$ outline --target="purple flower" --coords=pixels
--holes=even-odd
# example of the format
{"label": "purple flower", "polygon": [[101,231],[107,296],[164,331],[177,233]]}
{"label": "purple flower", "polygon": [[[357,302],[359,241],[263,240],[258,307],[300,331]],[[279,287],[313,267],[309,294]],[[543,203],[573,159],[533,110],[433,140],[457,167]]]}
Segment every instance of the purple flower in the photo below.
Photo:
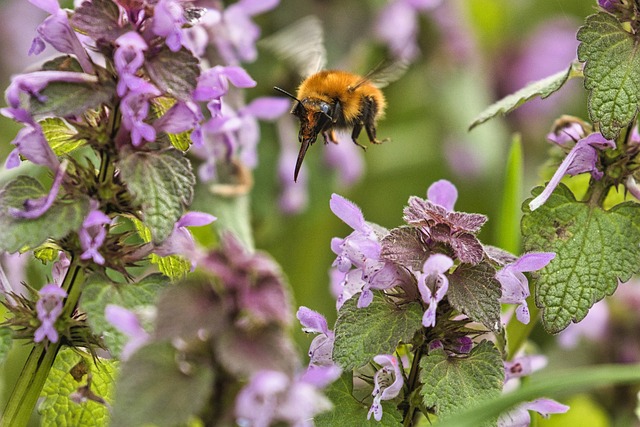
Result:
{"label": "purple flower", "polygon": [[552,142],[562,147],[572,144],[577,142],[583,138],[585,132],[583,126],[577,122],[573,121],[563,126],[555,129],[547,135],[547,139]]}
{"label": "purple flower", "polygon": [[105,261],[104,257],[98,251],[106,239],[107,231],[104,226],[110,223],[111,219],[101,211],[94,207],[89,213],[83,222],[82,227],[78,232],[78,236],[80,241],[81,246],[84,251],[79,257],[84,260],[92,259],[96,264],[103,265]]}
{"label": "purple flower", "polygon": [[[563,348],[567,349],[574,348],[578,345],[579,341],[583,337],[591,341],[597,342],[609,336],[611,331],[610,326],[610,314],[609,307],[606,300],[601,300],[592,306],[584,319],[578,323],[572,323],[557,336],[558,343]],[[617,290],[616,297],[620,296],[620,289]]]}
{"label": "purple flower", "polygon": [[[193,94],[194,101],[207,101],[218,100],[229,91],[229,83],[239,88],[245,88],[254,87],[256,83],[243,68],[236,66],[222,66],[218,65],[201,73],[195,90]],[[214,117],[219,110],[210,108],[212,114]]]}
{"label": "purple flower", "polygon": [[50,83],[55,82],[83,83],[94,84],[98,82],[97,77],[89,74],[67,71],[37,71],[26,74],[20,74],[13,77],[10,84],[5,93],[5,97],[8,105],[14,108],[20,108],[20,94],[23,93],[34,97],[41,102],[45,102],[47,98],[39,93]]}
{"label": "purple flower", "polygon": [[[336,170],[338,178],[339,184],[345,187],[349,187],[353,185],[360,179],[364,172],[365,166],[362,150],[354,144],[348,136],[342,133],[338,132],[336,136],[339,142],[338,144],[327,144],[324,148],[324,159],[326,164],[331,168]],[[290,165],[296,164],[294,160]],[[288,174],[291,175],[291,169]]]}
{"label": "purple flower", "polygon": [[42,342],[45,338],[54,343],[58,341],[59,335],[55,327],[55,323],[62,312],[63,308],[63,301],[67,295],[66,291],[55,284],[47,284],[39,292],[39,298],[36,304],[36,308],[37,316],[41,323],[34,333],[34,342]]}
{"label": "purple flower", "polygon": [[334,332],[329,330],[326,319],[321,314],[303,306],[298,309],[296,316],[302,325],[304,333],[314,333],[319,334],[313,340],[310,346],[308,354],[310,358],[309,366],[329,366],[334,365],[332,358],[332,354],[335,337]]}
{"label": "purple flower", "polygon": [[70,265],[71,261],[64,251],[60,251],[58,260],[53,264],[52,269],[52,279],[55,284],[61,285],[67,272]]}
{"label": "purple flower", "polygon": [[75,32],[69,22],[66,11],[60,8],[58,0],[30,0],[31,3],[51,14],[51,15],[43,21],[37,29],[38,35],[34,39],[29,54],[39,54],[45,49],[44,41],[48,42],[57,50],[61,52],[75,55],[83,69],[86,73],[93,74],[94,70],[93,66],[88,54],[82,45]]}
{"label": "purple flower", "polygon": [[126,93],[128,89],[138,93],[138,89],[144,80],[136,75],[137,71],[144,63],[144,52],[147,50],[148,46],[144,39],[136,32],[131,31],[119,37],[116,41],[117,48],[114,53],[114,64],[119,77],[117,88],[117,94],[122,98]]}
{"label": "purple flower", "polygon": [[121,360],[127,360],[134,352],[145,344],[149,340],[149,335],[143,328],[137,316],[132,312],[118,305],[108,304],[105,308],[105,319],[121,332],[130,338],[123,348],[120,355]]}
{"label": "purple flower", "polygon": [[179,1],[173,0],[159,0],[154,9],[152,28],[153,33],[159,36],[166,38],[166,44],[172,52],[178,52],[184,43],[184,37],[182,31],[182,27],[186,22],[183,9]]}
{"label": "purple flower", "polygon": [[530,272],[542,269],[555,257],[555,253],[547,252],[535,252],[522,255],[518,260],[505,266],[501,270],[496,273],[496,279],[500,282],[502,290],[501,303],[520,304],[516,310],[516,316],[519,321],[525,324],[528,324],[530,317],[526,299],[530,295],[528,281],[523,272]]}
{"label": "purple flower", "polygon": [[433,254],[425,261],[422,272],[416,273],[418,288],[423,301],[429,305],[423,316],[422,323],[424,327],[431,327],[435,325],[437,304],[443,299],[448,289],[448,280],[445,274],[453,265],[453,260],[447,256],[442,254]]}
{"label": "purple flower", "polygon": [[[178,101],[164,114],[158,119],[153,122],[153,126],[157,131],[161,131],[172,134],[175,134],[187,131],[193,129],[199,128],[199,123],[203,116],[198,106],[192,102],[188,102]],[[192,136],[192,140],[195,144],[194,138]]]}
{"label": "purple flower", "polygon": [[375,373],[374,380],[374,388],[372,392],[373,401],[366,419],[370,419],[373,414],[375,421],[380,421],[384,412],[381,405],[381,400],[390,400],[397,397],[403,386],[403,379],[402,370],[396,357],[384,354],[375,356],[373,360],[382,367]]}
{"label": "purple flower", "polygon": [[635,179],[633,175],[629,175],[625,181],[625,186],[628,191],[637,199],[640,200],[640,186]]}
{"label": "purple flower", "polygon": [[149,109],[149,105],[148,98],[154,96],[159,96],[160,92],[156,90],[158,92],[139,93],[129,92],[121,101],[121,108],[124,127],[131,132],[131,142],[133,146],[138,147],[142,145],[143,141],[152,142],[156,139],[156,131],[154,127],[144,121],[148,115]]}
{"label": "purple flower", "polygon": [[618,0],[598,0],[598,5],[606,11],[609,12],[615,12],[620,5],[620,1]]}
{"label": "purple flower", "polygon": [[235,404],[235,412],[238,424],[242,426],[267,427],[278,422],[299,426],[313,426],[312,420],[314,416],[331,408],[331,403],[319,390],[337,379],[340,374],[340,369],[334,365],[327,367],[311,367],[304,373],[293,378],[282,372],[270,370],[262,370],[253,375],[248,385],[239,392]]}
{"label": "purple flower", "polygon": [[505,374],[505,384],[509,382],[510,380],[526,376],[545,367],[548,361],[546,357],[542,355],[528,355],[516,357],[513,360],[504,362]]}
{"label": "purple flower", "polygon": [[530,425],[531,421],[529,410],[535,411],[542,415],[544,418],[548,418],[550,414],[559,413],[564,413],[569,410],[569,406],[561,404],[551,399],[541,398],[530,402],[523,403],[511,411],[500,416],[498,420],[498,427],[527,427]]}
{"label": "purple flower", "polygon": [[235,65],[242,61],[245,62],[253,62],[257,56],[257,52],[255,44],[260,35],[260,29],[251,19],[252,16],[271,10],[277,6],[280,0],[240,0],[225,9],[222,15],[222,21],[211,28],[213,38],[213,42],[222,58],[226,64]]}
{"label": "purple flower", "polygon": [[63,180],[68,162],[65,160],[60,164],[50,190],[47,195],[37,199],[29,199],[25,200],[22,210],[9,207],[9,213],[16,218],[31,219],[39,218],[41,216],[52,206],[56,199]]}
{"label": "purple flower", "polygon": [[192,270],[196,268],[197,262],[201,257],[197,251],[194,239],[190,232],[186,227],[193,226],[202,226],[210,224],[217,219],[215,216],[205,213],[196,211],[184,214],[176,223],[170,236],[159,246],[152,251],[160,256],[167,256],[176,254],[183,256],[191,261],[192,265]]}
{"label": "purple flower", "polygon": [[414,59],[419,54],[419,49],[417,45],[418,23],[418,16],[419,12],[435,8],[441,3],[441,0],[396,0],[390,2],[379,12],[375,28],[375,34],[378,39],[387,45],[395,57],[403,60],[410,61]]}
{"label": "purple flower", "polygon": [[593,178],[598,180],[602,178],[603,173],[597,169],[598,152],[595,148],[602,150],[616,147],[615,141],[605,139],[599,132],[590,134],[586,137],[579,140],[567,155],[543,191],[543,192],[529,203],[529,207],[532,211],[540,207],[551,195],[565,174],[574,175],[586,172],[590,172]]}

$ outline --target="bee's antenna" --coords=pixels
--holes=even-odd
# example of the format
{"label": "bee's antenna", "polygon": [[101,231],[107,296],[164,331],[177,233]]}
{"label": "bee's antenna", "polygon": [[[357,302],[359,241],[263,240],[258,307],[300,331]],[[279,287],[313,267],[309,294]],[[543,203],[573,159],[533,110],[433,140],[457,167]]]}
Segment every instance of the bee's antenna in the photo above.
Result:
{"label": "bee's antenna", "polygon": [[282,93],[288,97],[298,102],[302,105],[301,101],[295,97],[295,96],[281,88],[277,87],[274,87],[275,90]]}

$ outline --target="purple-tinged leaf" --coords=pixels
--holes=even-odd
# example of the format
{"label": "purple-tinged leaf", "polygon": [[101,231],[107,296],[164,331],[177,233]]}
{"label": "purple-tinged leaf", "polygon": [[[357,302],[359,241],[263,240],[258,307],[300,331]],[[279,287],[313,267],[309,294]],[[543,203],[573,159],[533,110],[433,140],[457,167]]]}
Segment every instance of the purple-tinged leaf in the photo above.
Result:
{"label": "purple-tinged leaf", "polygon": [[35,116],[49,116],[66,117],[80,115],[89,110],[97,109],[100,105],[110,103],[115,91],[115,86],[108,84],[85,84],[61,82],[54,81],[48,84],[40,93],[41,98],[31,97],[29,104],[29,111]]}
{"label": "purple-tinged leaf", "polygon": [[453,274],[449,275],[449,287],[447,295],[449,301],[454,308],[467,316],[473,321],[481,323],[490,330],[497,331],[501,329],[500,318],[500,306],[501,288],[500,284],[495,278],[496,270],[486,262],[475,265],[469,265],[463,264],[458,267]]}
{"label": "purple-tinged leaf", "polygon": [[186,101],[190,99],[192,93],[196,87],[200,73],[199,61],[187,49],[183,48],[177,52],[173,52],[166,46],[155,55],[150,55],[146,59],[145,68],[151,79],[160,90],[180,100]]}
{"label": "purple-tinged leaf", "polygon": [[112,42],[130,29],[131,24],[124,28],[120,25],[120,11],[116,2],[109,0],[86,0],[77,8],[76,8],[70,22],[73,27],[94,40],[101,42]]}
{"label": "purple-tinged leaf", "polygon": [[393,229],[382,241],[381,258],[388,261],[401,265],[410,270],[419,271],[431,253],[428,247],[424,242],[422,233],[417,229],[410,227],[401,227]]}

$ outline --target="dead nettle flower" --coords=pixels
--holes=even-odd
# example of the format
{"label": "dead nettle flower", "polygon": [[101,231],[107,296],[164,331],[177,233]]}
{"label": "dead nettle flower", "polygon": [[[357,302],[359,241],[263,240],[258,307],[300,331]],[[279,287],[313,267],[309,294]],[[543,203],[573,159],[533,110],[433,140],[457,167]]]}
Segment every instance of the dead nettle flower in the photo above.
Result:
{"label": "dead nettle flower", "polygon": [[277,422],[282,422],[294,426],[313,426],[313,417],[320,413],[331,409],[332,405],[330,401],[320,390],[337,379],[341,373],[340,367],[335,366],[327,366],[309,367],[306,371],[293,377],[279,371],[269,370],[262,370],[253,375],[248,385],[243,388],[237,396],[235,406],[236,421],[240,426],[253,427],[267,427]]}
{"label": "dead nettle flower", "polygon": [[545,188],[540,194],[529,203],[529,207],[532,211],[538,208],[546,202],[560,182],[563,176],[568,174],[572,176],[589,171],[594,179],[599,180],[603,177],[603,172],[598,169],[599,163],[599,155],[598,150],[615,149],[616,145],[615,141],[604,138],[600,132],[594,132],[578,140],[562,162]]}
{"label": "dead nettle flower", "polygon": [[123,361],[128,359],[135,351],[148,342],[150,335],[144,329],[137,315],[131,311],[123,307],[109,303],[105,308],[104,316],[106,320],[122,333],[126,335],[129,339],[122,349],[120,357]]}
{"label": "dead nettle flower", "polygon": [[36,309],[37,317],[40,321],[40,325],[36,330],[34,334],[34,342],[38,343],[48,339],[49,342],[54,343],[59,340],[59,334],[55,327],[55,323],[62,312],[63,308],[63,302],[67,295],[66,291],[56,284],[47,284],[38,292],[39,298],[36,304]]}
{"label": "dead nettle flower", "polygon": [[402,388],[404,383],[403,378],[402,368],[398,359],[392,355],[381,354],[374,357],[373,360],[381,367],[376,372],[374,376],[374,388],[372,392],[373,401],[366,419],[370,419],[372,414],[375,420],[379,421],[382,419],[383,411],[381,404],[381,400],[390,400],[397,397]]}
{"label": "dead nettle flower", "polygon": [[[533,401],[523,403],[510,411],[501,415],[498,420],[498,427],[527,427],[531,424],[530,410],[535,411],[547,419],[550,414],[567,412],[570,407],[547,398],[540,398]],[[514,380],[524,376],[527,376],[536,371],[545,367],[547,363],[547,357],[540,355],[528,355],[515,357],[512,361],[504,362],[505,372],[505,380],[504,393],[514,389],[517,385]]]}
{"label": "dead nettle flower", "polygon": [[250,325],[254,324],[263,325],[274,322],[286,325],[291,323],[291,306],[279,266],[268,256],[262,253],[252,253],[246,250],[238,240],[230,232],[222,235],[220,248],[211,252],[199,262],[200,267],[212,273],[219,278],[230,307],[234,307],[233,311],[239,313],[246,322]]}
{"label": "dead nettle flower", "polygon": [[99,249],[105,241],[107,234],[107,230],[105,226],[111,223],[111,218],[98,209],[98,203],[92,200],[91,205],[91,209],[89,213],[83,221],[82,228],[78,231],[78,235],[83,252],[80,256],[81,259],[85,260],[92,259],[97,265],[104,265],[105,261],[104,257],[100,254]]}
{"label": "dead nettle flower", "polygon": [[26,199],[23,204],[23,209],[9,208],[9,213],[16,218],[31,219],[36,219],[43,215],[54,203],[58,195],[64,176],[68,162],[64,160],[59,166],[51,188],[47,195],[36,199]]}
{"label": "dead nettle flower", "polygon": [[418,289],[423,300],[429,306],[423,316],[422,323],[424,327],[431,327],[435,325],[437,304],[443,299],[448,289],[448,280],[445,274],[454,264],[452,259],[443,254],[433,254],[425,262],[422,271],[417,273],[417,283]]}
{"label": "dead nettle flower", "polygon": [[314,333],[318,334],[313,340],[310,346],[308,353],[310,359],[309,366],[329,366],[334,365],[332,358],[333,347],[335,338],[335,333],[328,328],[326,319],[323,315],[306,307],[301,306],[296,315],[302,326],[305,333]]}
{"label": "dead nettle flower", "polygon": [[527,277],[522,273],[536,271],[542,269],[555,257],[555,253],[549,252],[531,252],[523,255],[515,261],[504,266],[501,270],[496,273],[496,279],[500,282],[502,290],[502,295],[499,302],[511,304],[518,304],[516,311],[516,316],[519,321],[527,325],[530,320],[530,315],[526,300],[530,293]]}
{"label": "dead nettle flower", "polygon": [[400,273],[395,265],[380,259],[382,237],[389,232],[379,226],[366,222],[361,211],[356,205],[337,194],[333,194],[330,203],[331,211],[354,230],[351,234],[343,239],[333,238],[330,246],[337,257],[332,265],[344,274],[343,283],[344,292],[338,300],[340,305],[359,290],[361,293],[357,304],[359,308],[366,307],[373,301],[372,289],[385,290],[400,283]]}

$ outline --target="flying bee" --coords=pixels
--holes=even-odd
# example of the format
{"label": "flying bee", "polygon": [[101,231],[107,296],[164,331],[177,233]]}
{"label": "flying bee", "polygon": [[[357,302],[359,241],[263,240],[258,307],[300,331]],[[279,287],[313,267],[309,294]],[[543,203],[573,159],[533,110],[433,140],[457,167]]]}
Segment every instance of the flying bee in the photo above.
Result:
{"label": "flying bee", "polygon": [[384,142],[377,139],[376,132],[376,122],[383,116],[386,104],[385,98],[380,88],[399,77],[406,68],[406,64],[401,62],[391,63],[385,66],[380,65],[368,74],[363,76],[340,70],[318,70],[324,67],[326,60],[323,44],[322,29],[319,20],[311,15],[265,41],[267,46],[278,53],[280,57],[293,63],[306,77],[299,86],[295,96],[279,87],[273,88],[294,100],[291,113],[300,120],[300,128],[298,138],[301,145],[294,172],[294,181],[297,181],[298,174],[308,148],[314,143],[319,135],[324,136],[324,143],[338,143],[334,130],[351,130],[351,140],[362,149],[367,148],[358,142],[358,138],[364,127],[370,143],[377,144]]}

